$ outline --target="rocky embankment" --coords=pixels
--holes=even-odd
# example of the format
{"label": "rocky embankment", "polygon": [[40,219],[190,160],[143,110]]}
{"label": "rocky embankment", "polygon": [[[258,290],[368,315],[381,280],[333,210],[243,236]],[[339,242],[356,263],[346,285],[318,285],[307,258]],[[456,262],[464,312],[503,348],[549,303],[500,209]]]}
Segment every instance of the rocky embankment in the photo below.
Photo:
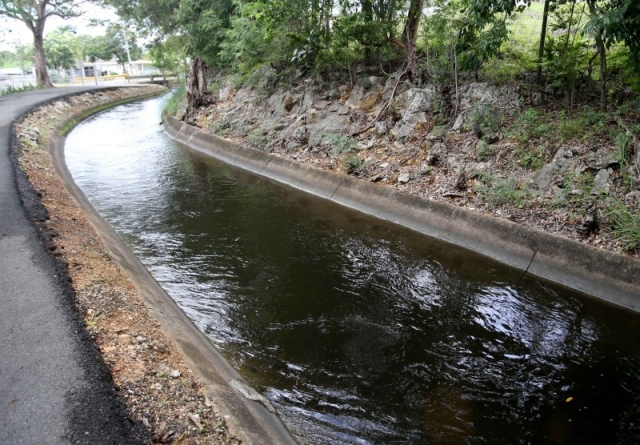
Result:
{"label": "rocky embankment", "polygon": [[[205,130],[293,160],[357,177],[423,197],[460,206],[614,251],[638,257],[638,250],[629,247],[630,241],[613,230],[615,222],[612,216],[616,210],[637,216],[640,205],[639,143],[627,125],[640,111],[632,110],[629,115],[595,113],[587,107],[585,113],[569,118],[564,112],[551,106],[542,109],[524,108],[525,99],[516,87],[473,83],[461,85],[457,91],[452,88],[416,87],[394,76],[361,78],[355,86],[347,85],[331,88],[308,79],[290,88],[268,93],[274,73],[268,71],[261,74],[259,83],[253,87],[233,88],[229,82],[220,79],[212,86],[213,104],[200,109],[187,121]],[[626,152],[620,150],[620,134],[627,138]]]}

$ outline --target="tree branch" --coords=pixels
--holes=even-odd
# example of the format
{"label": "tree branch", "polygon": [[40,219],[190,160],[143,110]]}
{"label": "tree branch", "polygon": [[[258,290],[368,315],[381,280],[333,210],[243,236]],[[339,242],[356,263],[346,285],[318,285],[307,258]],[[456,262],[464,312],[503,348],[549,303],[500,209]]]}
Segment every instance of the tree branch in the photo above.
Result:
{"label": "tree branch", "polygon": [[407,72],[409,67],[406,65],[403,71],[399,74],[395,84],[390,98],[380,110],[371,123],[366,127],[351,134],[351,137],[354,137],[364,133],[373,127],[383,114],[388,108],[392,102],[395,96],[396,91],[401,79]]}

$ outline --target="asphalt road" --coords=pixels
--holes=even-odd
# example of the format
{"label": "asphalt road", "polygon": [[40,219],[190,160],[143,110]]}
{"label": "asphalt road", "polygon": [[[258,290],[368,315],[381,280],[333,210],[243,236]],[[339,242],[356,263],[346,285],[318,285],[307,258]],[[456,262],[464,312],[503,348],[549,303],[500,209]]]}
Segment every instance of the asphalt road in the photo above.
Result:
{"label": "asphalt road", "polygon": [[82,321],[74,307],[72,290],[62,268],[46,250],[46,236],[31,223],[46,219],[46,214],[24,177],[14,171],[10,150],[11,126],[14,121],[37,105],[68,93],[87,91],[96,87],[69,87],[29,92],[0,97],[0,444],[118,444],[141,443],[145,433],[139,425],[133,425],[117,400],[105,365],[83,326]]}

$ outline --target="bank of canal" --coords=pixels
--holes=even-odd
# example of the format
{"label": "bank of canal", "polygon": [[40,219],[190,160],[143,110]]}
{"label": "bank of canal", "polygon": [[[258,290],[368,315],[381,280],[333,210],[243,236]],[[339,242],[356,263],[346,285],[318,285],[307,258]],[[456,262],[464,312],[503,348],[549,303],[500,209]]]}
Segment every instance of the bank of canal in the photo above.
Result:
{"label": "bank of canal", "polygon": [[158,124],[162,99],[122,106],[84,122],[69,135],[66,146],[67,164],[86,195],[174,299],[249,382],[264,393],[302,443],[632,443],[640,437],[640,317],[522,275],[477,256],[229,168],[174,143]]}

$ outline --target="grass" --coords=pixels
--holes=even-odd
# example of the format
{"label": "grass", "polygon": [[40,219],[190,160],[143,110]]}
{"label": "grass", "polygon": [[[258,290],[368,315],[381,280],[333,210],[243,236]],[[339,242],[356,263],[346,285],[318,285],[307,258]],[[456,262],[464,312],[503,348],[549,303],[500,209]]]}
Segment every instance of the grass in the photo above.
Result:
{"label": "grass", "polygon": [[628,208],[620,201],[616,201],[608,208],[608,215],[611,221],[613,232],[617,239],[622,242],[625,249],[640,249],[640,213],[632,211]]}
{"label": "grass", "polygon": [[175,90],[174,90],[166,105],[165,110],[168,113],[175,116],[180,106],[182,101],[186,98],[186,85],[182,85]]}
{"label": "grass", "polygon": [[40,87],[35,85],[29,84],[25,84],[27,85],[22,85],[18,87],[10,86],[0,90],[0,96],[4,96],[23,92],[32,91],[48,88],[46,87]]}
{"label": "grass", "polygon": [[476,191],[482,194],[483,198],[489,207],[494,207],[501,205],[508,204],[518,206],[524,205],[528,195],[526,190],[521,189],[519,182],[515,179],[511,178],[495,178],[489,174],[483,174],[480,178],[480,183],[476,187]]}

